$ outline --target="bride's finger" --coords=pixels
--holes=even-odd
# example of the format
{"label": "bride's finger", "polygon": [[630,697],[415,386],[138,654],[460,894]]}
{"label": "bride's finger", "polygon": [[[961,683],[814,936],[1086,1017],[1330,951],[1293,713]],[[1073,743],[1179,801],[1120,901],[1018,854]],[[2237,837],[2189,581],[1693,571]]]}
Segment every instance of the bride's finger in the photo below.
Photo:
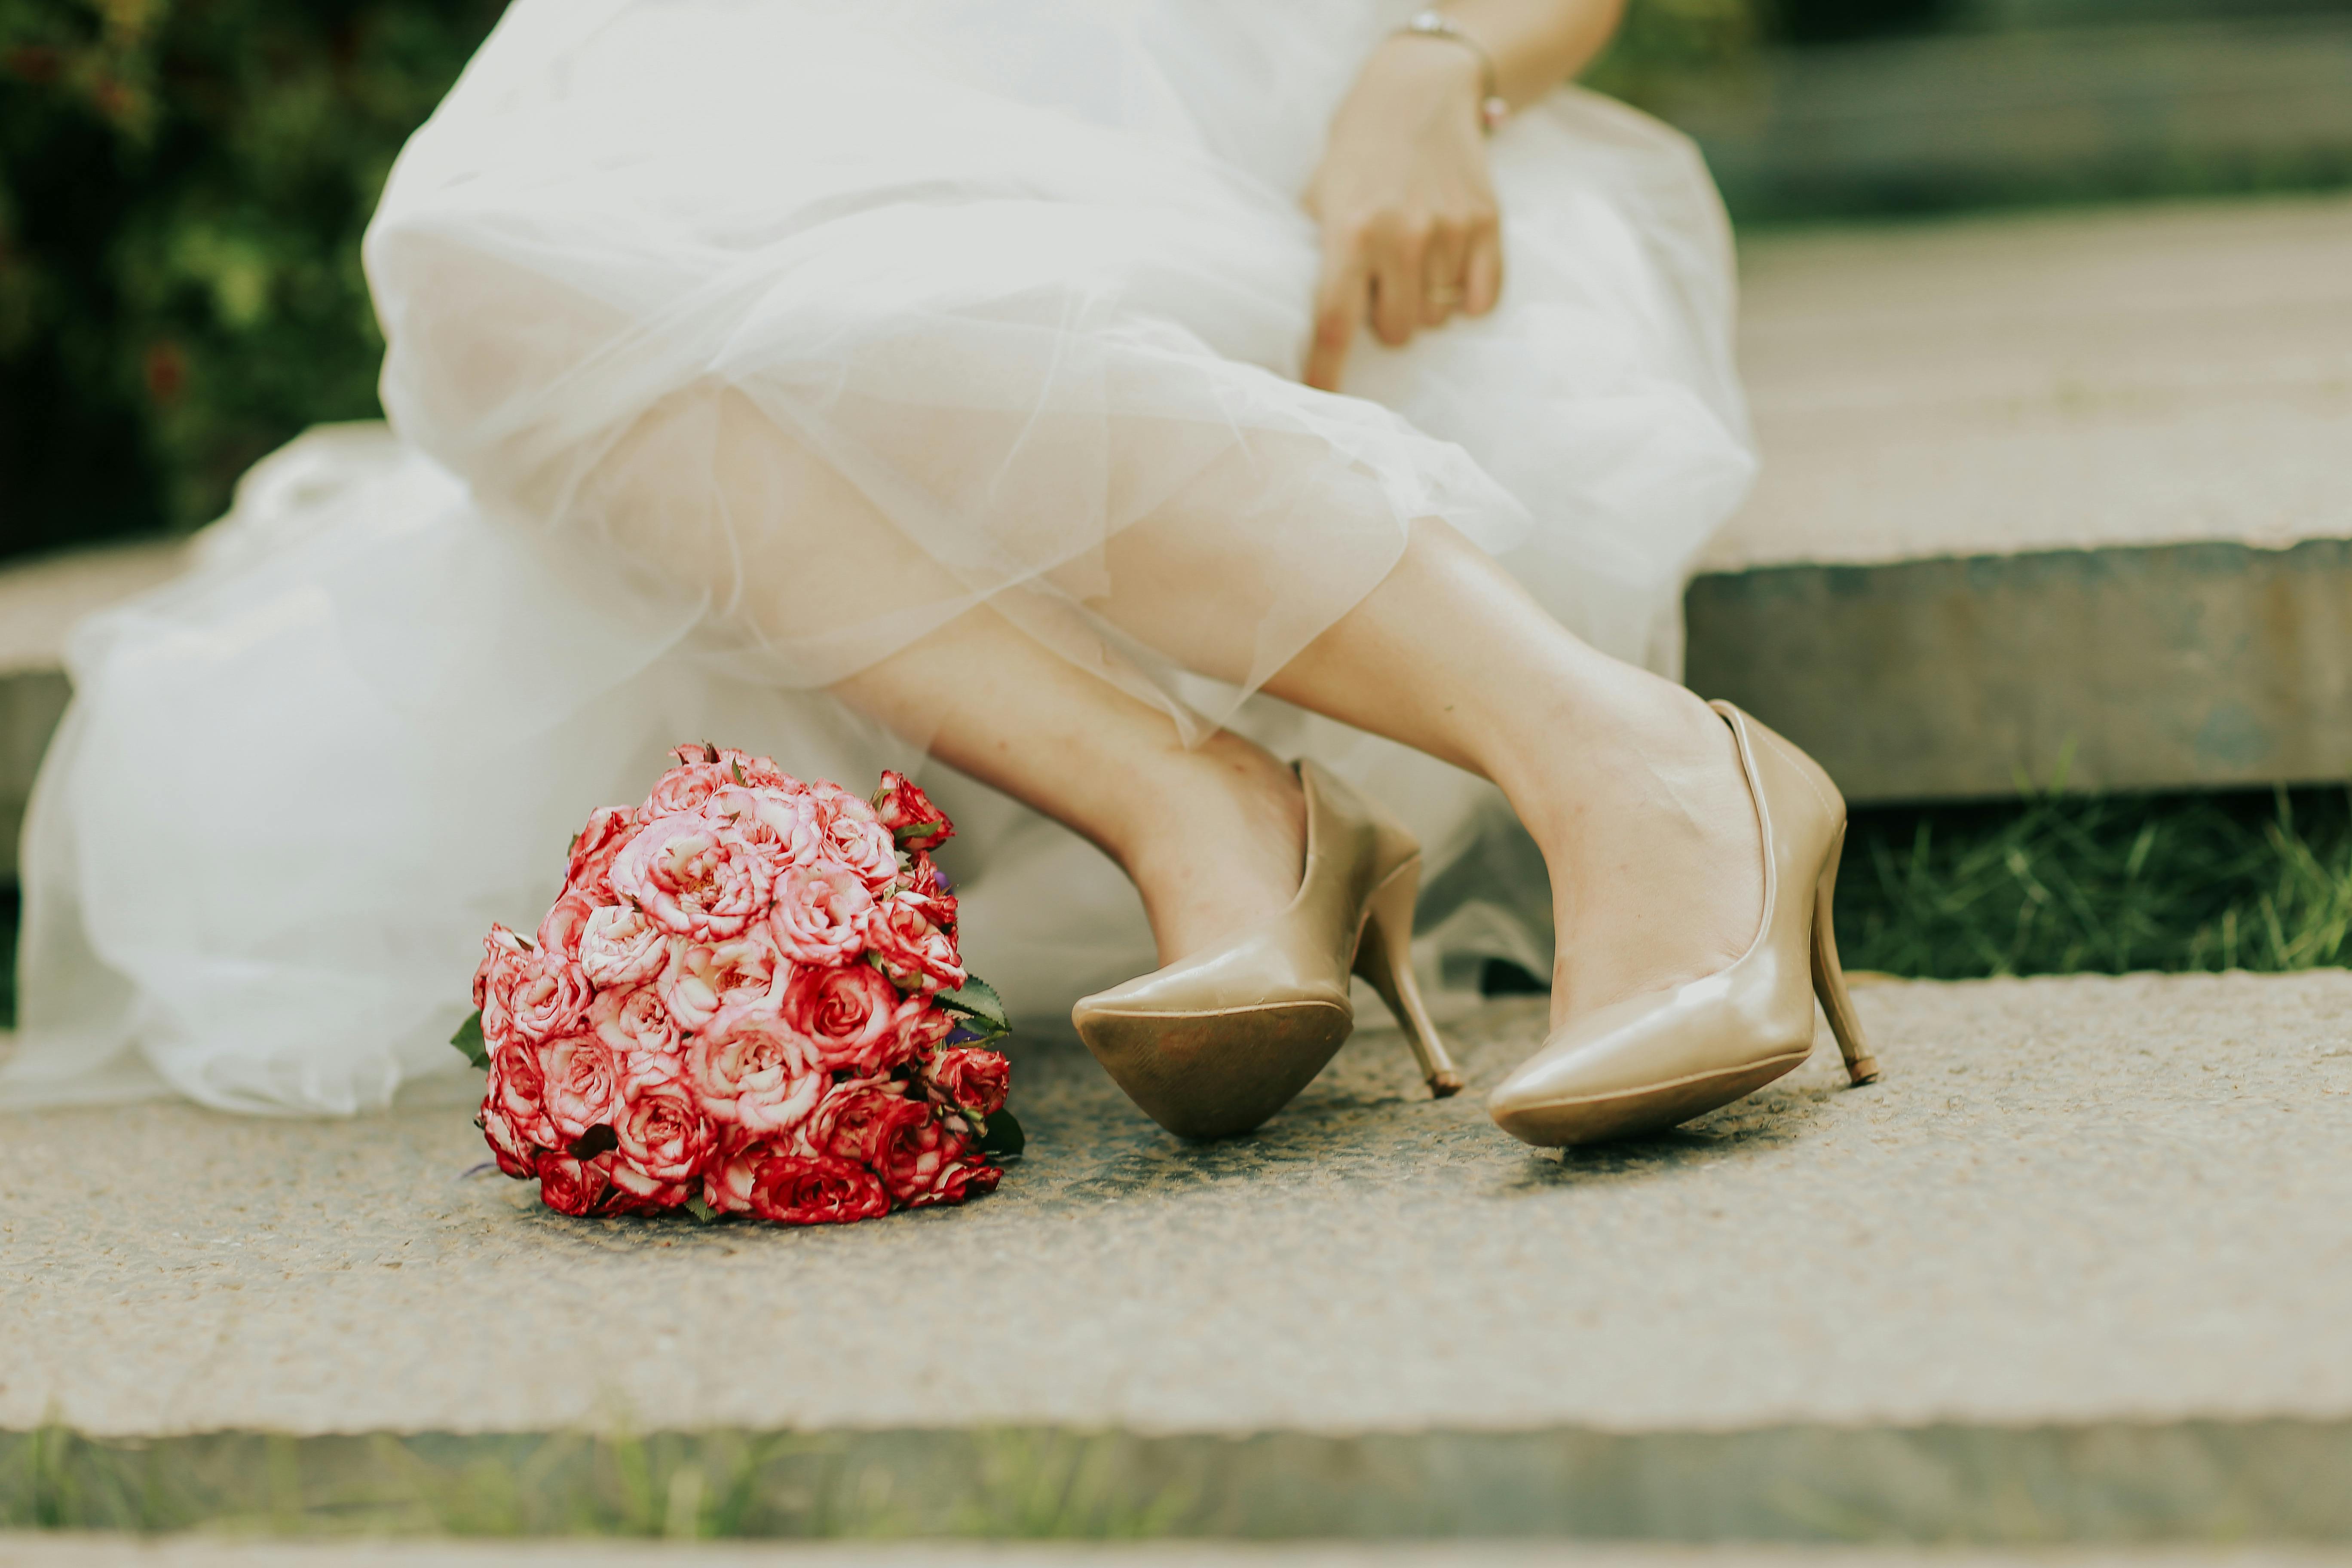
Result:
{"label": "bride's finger", "polygon": [[1307,384],[1326,391],[1337,391],[1350,345],[1366,318],[1370,301],[1370,282],[1359,251],[1336,252],[1327,258],[1316,300],[1314,331],[1304,379]]}
{"label": "bride's finger", "polygon": [[1378,235],[1370,247],[1372,283],[1371,319],[1378,336],[1390,346],[1401,346],[1409,341],[1421,323],[1423,280],[1420,238],[1390,232]]}
{"label": "bride's finger", "polygon": [[1490,223],[1480,226],[1472,236],[1463,274],[1464,310],[1468,316],[1482,316],[1493,310],[1499,298],[1503,271],[1503,254],[1498,226]]}
{"label": "bride's finger", "polygon": [[1465,272],[1467,235],[1462,226],[1447,225],[1434,228],[1424,254],[1423,275],[1422,323],[1428,328],[1441,325],[1466,303]]}

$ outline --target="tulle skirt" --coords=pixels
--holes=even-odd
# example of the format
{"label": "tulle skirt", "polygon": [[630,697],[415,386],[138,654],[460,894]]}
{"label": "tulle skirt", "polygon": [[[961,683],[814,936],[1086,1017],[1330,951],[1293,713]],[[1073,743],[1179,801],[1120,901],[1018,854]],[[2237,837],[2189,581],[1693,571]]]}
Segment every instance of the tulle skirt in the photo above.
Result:
{"label": "tulle skirt", "polygon": [[[1545,965],[1545,885],[1490,788],[1425,757],[1282,706],[1256,688],[1380,583],[1416,518],[1441,517],[1499,558],[1561,621],[1605,650],[1673,671],[1686,565],[1745,492],[1754,464],[1728,345],[1734,297],[1727,225],[1689,144],[1623,106],[1568,88],[1506,124],[1491,149],[1507,247],[1503,305],[1392,350],[1360,340],[1340,395],[1300,384],[1318,240],[1297,204],[1334,109],[1368,52],[1410,7],[1361,0],[520,0],[393,172],[365,254],[389,348],[382,391],[391,424],[318,429],[255,468],[184,580],[84,624],[68,649],[75,703],[46,761],[26,830],[21,1038],[0,1073],[0,1104],[174,1091],[236,1110],[347,1112],[384,1104],[406,1079],[462,1066],[446,1044],[487,924],[530,925],[553,893],[567,837],[593,806],[640,796],[670,743],[708,737],[859,788],[921,746],[856,721],[825,690],[979,605],[1196,734],[1225,723],[1286,754],[1313,754],[1384,798],[1422,833],[1433,872],[1419,952],[1437,982],[1485,953]],[[952,850],[968,957],[1031,1026],[1052,1026],[1076,995],[1151,966],[1141,907],[1112,864],[1065,830],[934,764],[924,776],[963,829]]]}

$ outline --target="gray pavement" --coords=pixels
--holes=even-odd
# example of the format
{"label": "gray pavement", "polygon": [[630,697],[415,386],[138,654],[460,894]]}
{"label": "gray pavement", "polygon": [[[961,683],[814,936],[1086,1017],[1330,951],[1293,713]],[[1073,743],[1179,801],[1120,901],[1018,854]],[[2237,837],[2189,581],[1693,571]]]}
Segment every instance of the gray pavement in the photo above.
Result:
{"label": "gray pavement", "polygon": [[[2267,1537],[2352,1542],[2352,974],[2293,975],[1870,984],[1859,1000],[1889,1071],[1878,1086],[1843,1089],[1830,1047],[1784,1083],[1667,1137],[1562,1157],[1517,1146],[1487,1124],[1475,1100],[1423,1100],[1396,1037],[1370,1030],[1263,1135],[1206,1149],[1181,1146],[1138,1116],[1084,1056],[1047,1047],[1020,1057],[1015,1089],[1033,1151],[996,1195],[970,1206],[832,1230],[559,1218],[489,1173],[462,1100],[443,1093],[357,1122],[241,1120],[168,1103],[0,1119],[0,1517],[193,1521],[271,1510],[274,1467],[295,1464],[303,1509],[389,1509],[387,1527],[646,1527],[752,1487],[770,1533],[1562,1534],[1675,1539],[2169,1540]],[[1540,1001],[1492,1004],[1455,1029],[1474,1085],[1491,1083],[1540,1035]],[[483,1468],[542,1476],[574,1521],[464,1492]],[[179,1467],[190,1501],[150,1506],[136,1465]],[[625,1508],[613,1490],[632,1465],[656,1478]],[[26,1436],[44,1426],[82,1434],[71,1454]]]}
{"label": "gray pavement", "polygon": [[[82,1432],[541,1432],[618,1419],[639,1430],[1055,1424],[1145,1432],[1407,1432],[1423,1428],[1738,1429],[1779,1422],[1992,1422],[2352,1415],[2352,974],[2125,979],[1866,987],[1861,1005],[1890,1068],[1884,1085],[1842,1089],[1830,1050],[1772,1089],[1666,1138],[1559,1158],[1503,1139],[1472,1097],[1423,1101],[1396,1037],[1368,1029],[1302,1101],[1256,1139],[1187,1148],[1142,1121],[1086,1058],[1051,1048],[1022,1059],[1016,1081],[1034,1150],[992,1200],[842,1229],[569,1220],[536,1207],[530,1185],[473,1173],[483,1147],[454,1100],[359,1121],[268,1121],[164,1104],[8,1117],[0,1132],[0,1430],[59,1420]],[[1486,1007],[1458,1031],[1475,1084],[1491,1084],[1538,1036],[1540,1001]]]}
{"label": "gray pavement", "polygon": [[[2352,974],[2137,978],[1873,985],[1860,1002],[1890,1069],[1882,1085],[1846,1090],[1827,1047],[1790,1079],[1673,1136],[1567,1156],[1526,1150],[1492,1128],[1475,1096],[1426,1101],[1394,1035],[1367,1030],[1297,1105],[1255,1139],[1184,1147],[1139,1117],[1086,1057],[1047,1050],[1021,1058],[1015,1084],[1033,1148],[997,1195],[966,1208],[823,1230],[559,1218],[495,1173],[454,1099],[352,1122],[236,1119],[174,1103],[15,1116],[0,1128],[0,1430],[58,1419],[87,1434],[545,1431],[620,1420],[639,1430],[1050,1424],[1150,1433],[1741,1429],[1779,1423],[2012,1423],[2352,1415]],[[1539,1036],[1541,1001],[1491,1005],[1457,1031],[1475,1084],[1492,1084]]]}

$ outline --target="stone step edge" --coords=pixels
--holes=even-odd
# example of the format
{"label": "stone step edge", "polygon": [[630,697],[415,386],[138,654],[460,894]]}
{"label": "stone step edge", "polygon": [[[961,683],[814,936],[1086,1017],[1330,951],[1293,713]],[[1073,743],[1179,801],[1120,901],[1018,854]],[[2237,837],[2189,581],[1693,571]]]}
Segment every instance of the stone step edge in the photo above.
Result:
{"label": "stone step edge", "polygon": [[1288,1539],[1582,1538],[1686,1542],[1885,1542],[1983,1545],[2352,1541],[2352,1419],[2281,1417],[2041,1425],[1790,1426],[1727,1432],[1618,1433],[1584,1428],[1376,1434],[1150,1435],[1037,1426],[812,1432],[283,1435],[226,1431],[150,1438],[93,1438],[62,1428],[0,1433],[0,1525],[150,1532],[224,1528],[295,1534],[699,1534],[768,1538],[986,1537]]}

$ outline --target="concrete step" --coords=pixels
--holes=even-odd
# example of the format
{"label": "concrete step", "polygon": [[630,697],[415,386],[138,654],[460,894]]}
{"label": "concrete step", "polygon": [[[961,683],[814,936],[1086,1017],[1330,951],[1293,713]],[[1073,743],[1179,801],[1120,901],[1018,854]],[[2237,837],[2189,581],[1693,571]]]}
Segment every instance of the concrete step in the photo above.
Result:
{"label": "concrete step", "polygon": [[2352,16],[2329,1],[2198,5],[2147,0],[1962,0],[1939,6],[1954,30],[1831,45],[1763,49],[1750,59],[1643,79],[1642,101],[1698,137],[1735,215],[1743,221],[2160,194],[2184,195],[2341,185],[2352,177]]}
{"label": "concrete step", "polygon": [[[1790,1079],[1672,1135],[1560,1157],[1511,1142],[1470,1096],[1424,1100],[1396,1037],[1371,1030],[1259,1137],[1199,1149],[1160,1134],[1083,1055],[1029,1047],[1015,1073],[1032,1155],[982,1204],[833,1230],[561,1219],[479,1163],[465,1100],[444,1094],[358,1123],[255,1120],[165,1103],[0,1118],[0,1520],[160,1530],[232,1519],[471,1532],[674,1529],[674,1510],[753,1534],[1174,1534],[1246,1538],[1510,1536],[1940,1542],[2352,1542],[2352,973],[1875,984],[1859,994],[1889,1076],[1847,1090],[1826,1047]],[[1456,1031],[1474,1087],[1491,1084],[1542,1035],[1540,1002],[1493,1003]]]}
{"label": "concrete step", "polygon": [[2337,198],[2157,207],[1777,235],[1748,243],[1742,352],[1767,465],[1757,495],[1711,552],[1687,598],[1690,683],[1743,703],[1812,752],[1857,801],[2008,795],[2024,780],[2109,789],[2205,788],[2352,777],[2352,199]]}

